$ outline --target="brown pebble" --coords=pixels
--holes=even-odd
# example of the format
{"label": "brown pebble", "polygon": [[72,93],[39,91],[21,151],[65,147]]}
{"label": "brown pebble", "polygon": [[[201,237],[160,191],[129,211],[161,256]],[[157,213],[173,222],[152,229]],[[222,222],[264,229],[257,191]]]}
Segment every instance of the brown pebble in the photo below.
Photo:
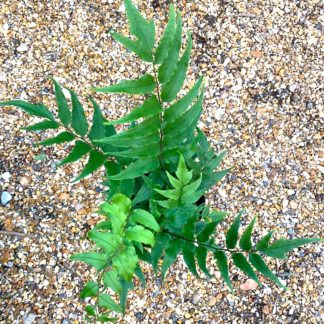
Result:
{"label": "brown pebble", "polygon": [[218,300],[214,297],[212,297],[209,301],[208,305],[211,307],[215,305],[217,301]]}
{"label": "brown pebble", "polygon": [[20,184],[23,186],[27,186],[29,185],[31,181],[30,177],[25,177],[25,176],[20,179]]}

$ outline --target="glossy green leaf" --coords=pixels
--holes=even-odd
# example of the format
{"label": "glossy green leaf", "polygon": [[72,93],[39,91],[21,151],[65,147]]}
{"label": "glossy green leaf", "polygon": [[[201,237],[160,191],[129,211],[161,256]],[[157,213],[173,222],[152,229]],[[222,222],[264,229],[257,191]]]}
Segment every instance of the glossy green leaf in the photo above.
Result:
{"label": "glossy green leaf", "polygon": [[139,264],[138,264],[136,268],[134,274],[135,272],[135,274],[139,279],[143,287],[147,286],[146,285],[146,282],[144,274]]}
{"label": "glossy green leaf", "polygon": [[155,158],[150,158],[146,159],[140,159],[131,164],[125,169],[118,174],[111,177],[110,179],[114,180],[129,179],[133,179],[143,175],[146,173],[150,172],[157,168],[159,164],[158,165],[158,160]]}
{"label": "glossy green leaf", "polygon": [[68,104],[61,87],[58,82],[54,79],[51,80],[54,84],[55,94],[58,110],[58,116],[61,121],[63,125],[68,126],[71,122],[71,113]]}
{"label": "glossy green leaf", "polygon": [[137,107],[133,110],[127,115],[115,121],[110,121],[109,124],[112,125],[125,123],[132,122],[141,118],[154,116],[162,112],[162,107],[157,98],[154,94],[153,96],[146,100],[143,104],[143,105]]}
{"label": "glossy green leaf", "polygon": [[221,180],[232,170],[232,168],[228,168],[220,171],[209,173],[203,173],[203,177],[201,187],[202,188],[208,189]]}
{"label": "glossy green leaf", "polygon": [[118,274],[116,270],[110,270],[112,271],[105,272],[103,276],[103,281],[105,288],[110,288],[119,295],[121,294],[122,288],[121,284],[119,280]]}
{"label": "glossy green leaf", "polygon": [[192,242],[188,242],[188,241],[182,244],[182,252],[184,260],[188,268],[195,276],[199,277],[199,276],[197,272],[195,258],[195,250],[196,250],[195,246]]}
{"label": "glossy green leaf", "polygon": [[91,316],[95,316],[96,314],[96,309],[95,307],[91,305],[87,305],[85,308],[85,312],[89,315]]}
{"label": "glossy green leaf", "polygon": [[159,143],[152,143],[141,146],[134,147],[126,150],[121,150],[117,149],[113,150],[114,149],[105,152],[107,156],[125,157],[134,158],[149,158],[156,157],[158,156],[160,152],[160,148]]}
{"label": "glossy green leaf", "polygon": [[118,273],[124,280],[129,281],[132,279],[134,272],[138,262],[138,257],[135,250],[133,246],[127,246],[122,252],[118,254],[112,259],[113,265],[113,266],[117,271]]}
{"label": "glossy green leaf", "polygon": [[261,284],[258,279],[258,278],[250,264],[248,262],[244,255],[241,253],[233,253],[232,256],[233,261],[236,267],[237,267],[250,278],[252,279],[260,285],[262,285]]}
{"label": "glossy green leaf", "polygon": [[90,155],[87,163],[82,171],[73,181],[74,182],[75,182],[79,181],[97,170],[102,166],[106,159],[106,157],[102,155],[102,154],[95,150],[94,150],[90,152]]}
{"label": "glossy green leaf", "polygon": [[55,144],[61,144],[67,142],[73,141],[75,138],[75,137],[72,133],[65,131],[58,134],[58,135],[52,138],[33,144],[36,146],[49,146]]}
{"label": "glossy green leaf", "polygon": [[0,102],[0,107],[7,106],[15,106],[22,109],[23,110],[30,115],[35,116],[41,117],[54,121],[54,117],[52,113],[42,104],[32,104],[22,100],[9,100],[11,101]]}
{"label": "glossy green leaf", "polygon": [[165,83],[166,82],[170,79],[174,72],[176,68],[178,60],[181,47],[182,39],[182,26],[181,17],[179,13],[179,11],[177,15],[177,20],[176,29],[172,44],[169,52],[167,57],[164,61],[160,66],[158,72],[158,78],[161,83]]}
{"label": "glossy green leaf", "polygon": [[163,85],[162,90],[161,97],[164,102],[170,102],[174,100],[181,89],[183,85],[186,76],[188,65],[189,65],[190,55],[192,48],[192,40],[190,34],[188,36],[188,42],[187,46],[183,55],[177,64],[176,68],[173,75],[168,82]]}
{"label": "glossy green leaf", "polygon": [[239,245],[241,249],[248,251],[252,249],[252,242],[251,238],[253,229],[256,219],[256,216],[252,221],[247,227],[243,233],[239,242]]}
{"label": "glossy green leaf", "polygon": [[241,217],[244,212],[244,210],[241,210],[236,217],[234,221],[228,231],[226,237],[226,247],[229,249],[233,249],[235,248],[237,244],[238,238],[239,233],[238,232],[239,230]]}
{"label": "glossy green leaf", "polygon": [[55,129],[59,128],[59,124],[57,122],[53,121],[44,121],[37,123],[33,125],[21,128],[24,130],[31,131],[35,131],[51,129]]}
{"label": "glossy green leaf", "polygon": [[211,274],[208,272],[206,264],[208,251],[207,250],[205,247],[201,246],[197,246],[196,249],[195,253],[198,265],[199,265],[199,267],[207,277],[211,277]]}
{"label": "glossy green leaf", "polygon": [[120,304],[124,314],[126,306],[127,300],[127,295],[129,290],[134,288],[132,281],[127,281],[123,279],[121,280],[122,290],[122,291],[120,295]]}
{"label": "glossy green leaf", "polygon": [[222,151],[224,152],[219,153],[216,157],[209,161],[203,168],[204,172],[211,172],[218,167],[225,156],[226,155],[226,151]]}
{"label": "glossy green leaf", "polygon": [[101,270],[107,265],[108,257],[106,254],[93,252],[87,252],[83,253],[78,253],[71,256],[71,260],[80,261],[88,264],[91,266],[92,266],[98,270]]}
{"label": "glossy green leaf", "polygon": [[109,309],[113,311],[121,313],[122,311],[120,306],[112,299],[110,295],[106,293],[103,293],[99,295],[99,306],[103,308]]}
{"label": "glossy green leaf", "polygon": [[128,197],[123,194],[119,193],[116,193],[111,199],[111,203],[117,205],[120,209],[121,211],[127,215],[129,214],[131,207],[131,201]]}
{"label": "glossy green leaf", "polygon": [[147,62],[152,62],[152,52],[143,45],[143,43],[138,40],[133,40],[120,34],[115,32],[110,32],[111,36],[118,42],[120,43],[129,50],[133,52],[138,55],[141,59]]}
{"label": "glossy green leaf", "polygon": [[[93,113],[92,126],[88,135],[91,141],[92,141],[104,138],[108,136],[113,136],[116,132],[113,126],[105,125],[106,121],[103,116],[102,112],[99,106],[95,101],[93,98],[89,97],[94,109]],[[98,144],[101,146],[106,147],[103,145]]]}
{"label": "glossy green leaf", "polygon": [[282,283],[271,271],[263,260],[261,256],[257,254],[253,253],[250,253],[249,256],[249,260],[253,267],[266,277],[275,283],[280,287],[286,289],[288,289]]}
{"label": "glossy green leaf", "polygon": [[104,251],[106,253],[111,256],[118,248],[122,243],[122,238],[117,235],[112,234],[114,233],[101,232],[94,230],[90,230],[88,233],[88,237],[95,242],[97,246],[101,247]]}
{"label": "glossy green leaf", "polygon": [[170,5],[169,18],[168,23],[166,27],[162,37],[159,43],[155,53],[155,60],[154,60],[156,64],[160,64],[164,62],[168,55],[172,47],[176,26],[176,16],[175,9],[173,4]]}
{"label": "glossy green leaf", "polygon": [[258,241],[255,247],[257,251],[264,249],[268,247],[270,241],[273,234],[273,231],[271,231],[269,232]]}
{"label": "glossy green leaf", "polygon": [[128,240],[142,243],[154,246],[155,240],[154,241],[154,236],[152,232],[139,225],[135,225],[135,226],[128,227],[125,233],[125,235]]}
{"label": "glossy green leaf", "polygon": [[105,203],[100,206],[103,211],[107,214],[111,222],[112,226],[112,230],[113,234],[120,236],[124,236],[124,231],[125,223],[127,218],[127,214],[123,212],[121,208],[115,204],[111,204]]}
{"label": "glossy green leaf", "polygon": [[72,121],[71,125],[77,134],[83,137],[87,134],[88,128],[88,123],[85,115],[84,110],[75,92],[70,89],[68,89],[71,95],[72,105]]}
{"label": "glossy green leaf", "polygon": [[156,239],[156,243],[152,250],[151,255],[151,260],[152,266],[156,274],[157,274],[157,268],[158,262],[162,256],[165,249],[168,243],[171,239],[170,235],[166,233],[162,232],[161,232],[157,234]]}
{"label": "glossy green leaf", "polygon": [[138,39],[142,46],[147,52],[151,53],[150,61],[152,61],[152,52],[154,47],[155,41],[155,27],[154,20],[148,21],[143,17],[139,11],[133,4],[131,0],[125,0],[124,2],[126,11],[130,26],[130,32]]}
{"label": "glossy green leaf", "polygon": [[221,275],[225,282],[228,286],[232,293],[233,291],[233,285],[232,287],[231,281],[229,277],[229,271],[228,267],[227,258],[226,254],[222,251],[217,251],[213,253],[217,263],[217,266],[221,274]]}
{"label": "glossy green leaf", "polygon": [[99,289],[99,287],[97,283],[93,281],[88,281],[80,293],[80,299],[82,299],[82,300],[88,297],[96,296]]}
{"label": "glossy green leaf", "polygon": [[[137,139],[140,139],[146,138],[150,135],[159,134],[158,129],[159,129],[160,121],[159,116],[154,116],[145,120],[141,123],[135,126],[110,137],[101,140],[96,142],[108,143],[116,146],[131,147],[133,142],[136,142],[135,146],[138,145]],[[123,141],[125,141],[127,145],[123,145]]]}
{"label": "glossy green leaf", "polygon": [[130,219],[140,224],[157,232],[159,232],[160,228],[153,215],[145,210],[141,209],[135,209],[132,213]]}
{"label": "glossy green leaf", "polygon": [[78,160],[84,156],[92,150],[91,146],[90,146],[84,142],[77,140],[79,141],[75,141],[75,145],[73,149],[71,150],[70,154],[59,163],[58,166],[61,166],[65,164],[74,162]]}
{"label": "glossy green leaf", "polygon": [[201,232],[197,237],[198,242],[202,242],[200,243],[206,242],[209,240],[211,235],[214,234],[216,228],[220,221],[221,220],[212,222],[206,224]]}
{"label": "glossy green leaf", "polygon": [[272,244],[265,248],[260,250],[263,253],[269,256],[274,258],[283,259],[287,258],[286,252],[287,253],[294,249],[304,245],[307,244],[311,243],[320,242],[321,240],[322,239],[314,238],[301,238],[297,239],[294,239],[290,240],[284,239],[280,239],[276,241]]}
{"label": "glossy green leaf", "polygon": [[181,181],[182,185],[185,185],[189,183],[192,178],[192,171],[188,171],[184,158],[181,154],[179,157],[179,161],[177,169],[175,173],[176,173],[177,178]]}
{"label": "glossy green leaf", "polygon": [[152,93],[156,86],[155,80],[154,80],[153,76],[149,75],[150,74],[145,74],[145,75],[136,80],[125,80],[121,81],[117,84],[106,87],[100,88],[92,88],[92,90],[96,92],[111,93],[116,93],[139,94],[148,94]]}
{"label": "glossy green leaf", "polygon": [[162,278],[164,278],[166,273],[172,264],[176,261],[177,257],[181,250],[182,242],[181,240],[177,239],[173,239],[169,241],[168,242],[167,247],[165,251],[165,254],[162,266],[162,271],[161,269],[162,274]]}
{"label": "glossy green leaf", "polygon": [[164,111],[164,120],[169,123],[173,122],[181,116],[187,110],[194,100],[198,95],[203,79],[203,77],[202,77],[198,79],[198,80],[186,95],[177,101]]}

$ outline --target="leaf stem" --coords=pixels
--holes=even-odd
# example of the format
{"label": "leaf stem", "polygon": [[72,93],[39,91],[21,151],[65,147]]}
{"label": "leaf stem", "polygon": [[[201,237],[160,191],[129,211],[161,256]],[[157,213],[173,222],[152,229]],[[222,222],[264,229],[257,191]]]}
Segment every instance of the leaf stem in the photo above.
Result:
{"label": "leaf stem", "polygon": [[246,252],[248,251],[229,249],[225,248],[211,245],[204,243],[199,242],[195,240],[191,240],[184,237],[180,235],[176,234],[164,229],[163,231],[168,234],[176,238],[178,238],[187,242],[195,243],[201,246],[205,247],[210,250],[211,249],[215,251],[219,251],[219,250],[228,252],[233,253],[242,252]]}
{"label": "leaf stem", "polygon": [[104,152],[98,147],[93,144],[89,141],[87,140],[83,137],[74,132],[71,127],[66,126],[63,124],[59,122],[58,123],[59,125],[64,128],[69,132],[71,133],[77,138],[81,140],[92,148],[92,149],[97,151],[103,155],[106,156]]}
{"label": "leaf stem", "polygon": [[[160,130],[159,128],[160,141],[159,139],[160,145],[159,162],[161,171],[162,171],[166,168],[164,168],[163,157],[163,131],[162,126],[164,114],[163,113],[163,109],[159,116],[160,118]],[[155,81],[157,85],[157,97],[160,104],[162,108],[163,108],[163,102],[161,98],[161,92],[160,85],[157,74],[155,61],[153,59],[153,70]]]}

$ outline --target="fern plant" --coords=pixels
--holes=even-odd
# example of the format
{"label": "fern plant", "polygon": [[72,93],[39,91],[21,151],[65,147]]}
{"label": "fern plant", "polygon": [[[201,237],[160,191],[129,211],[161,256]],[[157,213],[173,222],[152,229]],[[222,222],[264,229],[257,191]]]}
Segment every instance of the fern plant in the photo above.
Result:
{"label": "fern plant", "polygon": [[[266,264],[265,257],[284,259],[289,251],[308,243],[319,242],[318,238],[281,239],[272,241],[272,231],[259,240],[252,239],[255,217],[239,236],[243,209],[236,217],[226,234],[226,239],[223,245],[214,244],[218,226],[229,213],[222,211],[211,211],[202,198],[208,189],[226,175],[231,169],[217,170],[226,152],[217,154],[209,144],[205,135],[197,126],[202,110],[204,91],[203,78],[198,79],[192,88],[180,98],[179,93],[184,84],[192,47],[192,40],[189,32],[185,47],[182,52],[183,33],[180,14],[171,4],[168,23],[162,36],[156,46],[155,23],[145,19],[130,0],[125,0],[125,6],[130,28],[130,38],[112,31],[111,36],[149,65],[148,70],[153,70],[153,74],[147,73],[135,80],[123,80],[116,84],[104,87],[93,87],[93,91],[100,93],[125,93],[131,95],[145,95],[144,100],[127,115],[117,120],[106,120],[99,106],[92,97],[87,98],[93,107],[92,125],[89,124],[77,94],[69,88],[72,110],[59,83],[53,79],[57,106],[57,118],[44,104],[34,104],[19,100],[1,102],[0,106],[16,106],[33,116],[43,118],[39,122],[24,129],[30,131],[59,130],[56,136],[35,144],[45,146],[70,142],[73,146],[69,154],[60,162],[59,166],[75,162],[88,155],[88,160],[82,171],[73,181],[79,181],[104,166],[105,170],[106,198],[98,211],[104,219],[88,232],[88,238],[94,244],[91,251],[73,255],[70,259],[83,262],[95,268],[98,273],[97,281],[87,282],[80,294],[80,298],[87,301],[85,319],[90,322],[107,322],[116,320],[115,313],[125,313],[128,291],[134,287],[133,280],[135,275],[145,284],[145,278],[141,269],[141,261],[151,264],[156,274],[163,278],[181,253],[188,268],[194,275],[211,277],[206,262],[208,254],[212,254],[221,274],[229,289],[233,291],[230,276],[229,262],[260,285],[257,272],[283,288],[285,287]],[[114,125],[125,125],[118,133]]]}

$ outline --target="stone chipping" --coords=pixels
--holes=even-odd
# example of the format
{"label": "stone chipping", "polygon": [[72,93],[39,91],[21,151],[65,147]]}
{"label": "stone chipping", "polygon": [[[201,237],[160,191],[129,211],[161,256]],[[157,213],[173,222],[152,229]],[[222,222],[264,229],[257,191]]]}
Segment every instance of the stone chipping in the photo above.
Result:
{"label": "stone chipping", "polygon": [[[181,0],[176,3],[182,14],[184,29],[192,31],[194,48],[186,89],[201,75],[205,75],[206,93],[203,114],[200,125],[217,151],[228,150],[223,167],[235,166],[230,174],[209,193],[208,201],[213,207],[231,211],[230,221],[241,208],[248,210],[243,219],[244,225],[257,215],[256,236],[260,236],[271,230],[276,230],[276,237],[323,237],[323,116],[323,3],[319,0],[273,0],[191,1]],[[100,218],[94,211],[103,198],[102,171],[76,185],[70,182],[81,169],[85,161],[58,169],[55,164],[66,155],[69,145],[47,148],[33,147],[33,143],[46,137],[43,133],[31,134],[19,129],[31,123],[33,119],[12,107],[0,108],[0,323],[83,323],[82,306],[78,298],[82,283],[96,274],[86,266],[71,262],[68,257],[75,252],[89,248],[85,234]],[[44,103],[54,109],[53,89],[49,77],[54,76],[64,85],[73,89],[81,96],[88,116],[92,113],[85,96],[91,94],[90,87],[108,85],[124,78],[136,78],[147,70],[147,66],[117,44],[109,35],[110,30],[127,33],[125,11],[121,0],[56,0],[50,1],[32,0],[1,0],[0,5],[0,100],[19,99]],[[143,289],[138,282],[129,296],[128,312],[120,323],[318,323],[324,322],[323,301],[323,248],[317,243],[290,253],[289,259],[271,262],[271,267],[290,290],[283,291],[264,279],[262,289],[250,284],[245,276],[233,269],[232,276],[237,294],[231,295],[223,282],[212,258],[208,261],[210,272],[215,275],[211,280],[197,279],[188,272],[181,258],[170,270],[168,277],[162,284],[149,267],[144,267],[148,285]],[[141,100],[140,96],[94,94],[107,118],[114,119],[123,115]],[[160,28],[166,21],[169,1],[157,0],[134,1],[149,18],[155,18]],[[221,242],[227,227],[225,223],[215,238]],[[46,154],[46,159],[34,160],[40,154]]]}

